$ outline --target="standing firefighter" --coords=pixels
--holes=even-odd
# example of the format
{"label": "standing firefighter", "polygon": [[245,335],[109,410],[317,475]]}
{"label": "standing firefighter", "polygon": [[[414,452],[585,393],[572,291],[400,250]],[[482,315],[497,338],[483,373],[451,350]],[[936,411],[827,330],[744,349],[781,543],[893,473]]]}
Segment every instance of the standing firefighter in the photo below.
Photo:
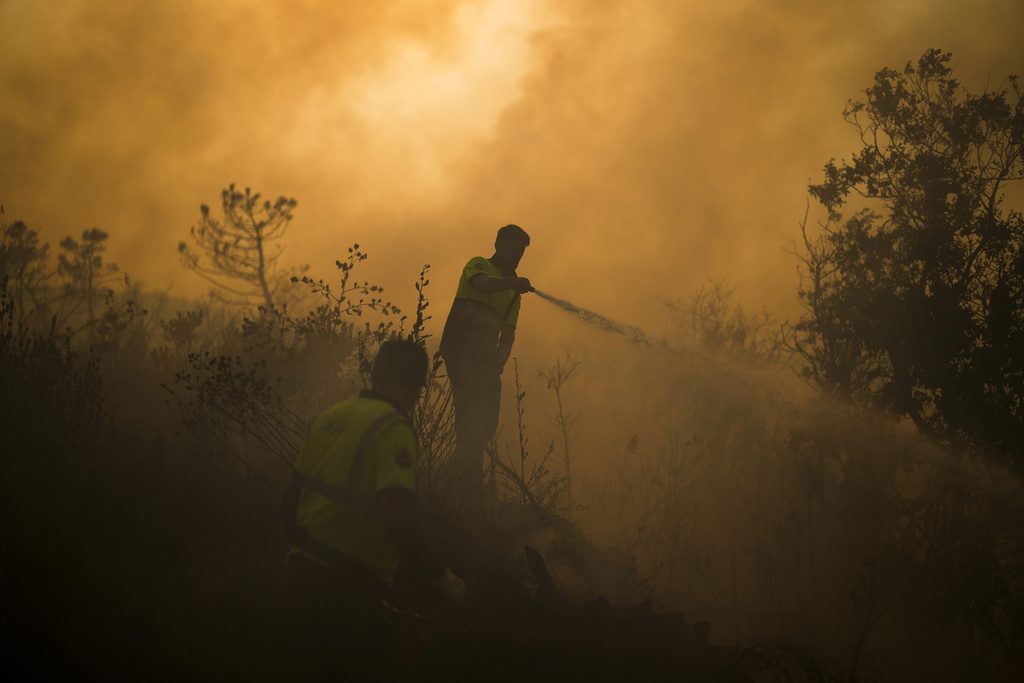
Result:
{"label": "standing firefighter", "polygon": [[516,269],[530,241],[528,234],[517,225],[506,225],[498,230],[495,243],[495,252],[490,258],[474,257],[464,267],[453,304],[445,325],[440,346],[453,392],[457,441],[455,455],[457,477],[463,490],[471,492],[481,485],[483,471],[483,451],[497,428],[501,387],[500,376],[511,353],[522,295],[533,288],[528,279],[517,276]]}
{"label": "standing firefighter", "polygon": [[463,582],[440,563],[426,542],[417,515],[414,493],[414,473],[417,444],[407,417],[424,384],[428,360],[422,346],[410,340],[393,340],[382,344],[372,370],[372,388],[333,406],[314,420],[298,459],[286,500],[293,517],[293,541],[289,553],[289,575],[301,625],[302,645],[309,650],[309,661],[321,676],[347,672],[371,679],[385,668],[389,633],[382,601],[389,591],[400,559],[429,579],[444,596],[460,601],[465,589]]}

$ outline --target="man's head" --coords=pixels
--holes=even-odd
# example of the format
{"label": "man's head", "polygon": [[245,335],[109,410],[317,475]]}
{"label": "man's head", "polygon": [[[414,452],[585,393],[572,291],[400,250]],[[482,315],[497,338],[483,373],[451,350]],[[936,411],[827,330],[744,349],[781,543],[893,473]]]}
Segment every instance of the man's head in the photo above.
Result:
{"label": "man's head", "polygon": [[501,263],[513,270],[517,268],[526,248],[530,243],[530,236],[518,225],[510,224],[502,227],[497,231],[495,243],[495,254]]}
{"label": "man's head", "polygon": [[371,380],[374,391],[386,396],[393,401],[400,410],[408,412],[417,400],[426,380],[428,365],[427,355],[423,345],[410,339],[393,339],[382,344],[375,359],[371,375]]}

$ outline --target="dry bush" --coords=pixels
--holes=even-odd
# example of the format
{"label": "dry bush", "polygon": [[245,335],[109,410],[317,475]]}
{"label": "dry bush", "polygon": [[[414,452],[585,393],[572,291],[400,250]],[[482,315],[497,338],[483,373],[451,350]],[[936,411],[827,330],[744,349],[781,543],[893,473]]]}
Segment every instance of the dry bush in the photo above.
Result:
{"label": "dry bush", "polygon": [[978,460],[956,457],[916,435],[911,427],[889,418],[845,406],[798,385],[789,375],[692,348],[685,357],[667,355],[647,359],[645,374],[635,379],[665,418],[650,422],[614,461],[611,477],[586,496],[588,530],[612,535],[629,553],[647,591],[661,601],[711,619],[721,639],[755,643],[763,655],[766,639],[820,655],[820,661],[849,679],[889,675],[926,675],[936,680],[974,675],[1007,675],[1024,633],[1020,616],[1024,601],[1024,559],[1018,531],[1024,521],[1024,488],[1009,474]]}

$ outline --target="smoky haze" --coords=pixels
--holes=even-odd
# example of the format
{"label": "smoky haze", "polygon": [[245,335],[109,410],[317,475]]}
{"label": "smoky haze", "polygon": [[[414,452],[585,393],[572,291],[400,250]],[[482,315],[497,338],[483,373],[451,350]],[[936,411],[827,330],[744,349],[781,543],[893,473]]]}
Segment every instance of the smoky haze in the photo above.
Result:
{"label": "smoky haze", "polygon": [[[524,295],[512,360],[504,368],[495,461],[511,465],[486,477],[516,520],[534,491],[565,513],[571,535],[547,525],[509,535],[487,548],[537,547],[572,599],[601,595],[621,606],[649,596],[714,624],[715,643],[737,643],[752,637],[807,644],[809,666],[830,658],[853,680],[886,674],[894,680],[999,680],[964,668],[1020,640],[1020,545],[1024,500],[1015,474],[947,452],[898,418],[834,399],[801,380],[757,333],[799,314],[797,259],[787,252],[825,162],[850,155],[860,143],[840,114],[884,66],[899,68],[934,47],[953,53],[953,74],[973,92],[1002,87],[1024,64],[1022,0],[693,1],[559,0],[258,0],[1,0],[0,225],[22,219],[52,246],[95,225],[109,232],[107,257],[147,289],[148,316],[137,315],[131,290],[109,318],[94,317],[92,268],[56,301],[79,328],[73,349],[41,304],[24,323],[0,287],[1,394],[11,471],[19,478],[0,517],[5,567],[21,557],[33,591],[7,590],[18,614],[49,620],[87,657],[161,652],[197,667],[178,678],[228,678],[282,652],[291,679],[295,660],[271,608],[276,590],[284,606],[280,499],[311,418],[365,381],[359,371],[374,343],[343,320],[311,318],[289,306],[291,329],[264,315],[244,325],[227,306],[198,304],[208,285],[179,262],[178,245],[229,183],[298,201],[279,264],[329,279],[353,242],[370,255],[353,276],[379,286],[408,315],[415,306],[417,272],[429,262],[429,344],[435,348],[464,263],[490,254],[496,227],[517,222],[533,237],[518,272],[549,296]],[[432,383],[420,428],[421,470],[452,473],[454,430],[446,382]],[[718,345],[685,328],[686,300],[712,279],[747,309],[749,326],[716,330]],[[592,631],[534,615],[507,624],[544,623],[593,647]],[[417,469],[417,492],[446,508],[450,491]],[[457,628],[490,639],[481,611]],[[96,610],[117,628],[76,628]],[[1018,187],[1007,191],[1006,209],[1024,207]],[[550,377],[567,368],[573,377],[556,387]],[[31,340],[36,317],[50,336]],[[460,646],[444,663],[474,650]],[[802,650],[777,650],[797,662]]]}
{"label": "smoky haze", "polygon": [[[313,273],[326,275],[347,244],[358,241],[372,255],[366,272],[408,306],[413,276],[424,261],[434,265],[435,326],[467,257],[489,253],[494,228],[509,221],[522,224],[535,238],[520,270],[546,290],[635,325],[658,329],[664,318],[658,298],[684,296],[708,278],[729,278],[742,301],[787,315],[794,310],[795,263],[785,252],[804,210],[806,184],[828,159],[847,155],[855,142],[839,113],[882,66],[899,66],[931,46],[954,52],[959,75],[973,88],[999,85],[1022,65],[1022,46],[1010,27],[1024,25],[1024,7],[1018,2],[792,2],[414,2],[35,2],[6,0],[0,4],[0,29],[5,47],[0,69],[6,101],[0,119],[0,196],[9,216],[39,227],[51,242],[95,224],[111,232],[111,258],[144,285],[199,296],[206,286],[177,263],[175,248],[198,217],[199,203],[217,204],[220,189],[232,182],[300,200],[282,264],[311,263]],[[564,326],[563,342],[578,330]]]}

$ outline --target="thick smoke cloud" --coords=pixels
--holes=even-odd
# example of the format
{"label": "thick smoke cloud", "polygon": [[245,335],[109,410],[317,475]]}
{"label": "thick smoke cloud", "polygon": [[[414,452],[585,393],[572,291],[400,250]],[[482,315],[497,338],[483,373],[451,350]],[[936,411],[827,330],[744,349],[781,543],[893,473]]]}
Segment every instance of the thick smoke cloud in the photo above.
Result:
{"label": "thick smoke cloud", "polygon": [[524,97],[505,113],[493,141],[467,162],[467,174],[478,188],[465,196],[482,198],[469,221],[474,226],[495,215],[517,217],[540,233],[529,263],[550,289],[644,324],[656,324],[658,296],[682,296],[710,277],[728,277],[738,286],[740,297],[789,313],[794,301],[794,261],[784,253],[804,209],[806,183],[830,157],[847,154],[856,140],[839,115],[845,102],[870,84],[873,73],[884,65],[900,66],[933,45],[953,50],[969,85],[982,88],[991,74],[995,86],[1024,62],[1006,26],[1023,17],[1019,8],[990,6],[968,13],[948,3],[735,3],[717,4],[668,2],[643,6],[623,2],[596,14],[581,2],[571,21],[536,38],[541,65],[527,78]]}
{"label": "thick smoke cloud", "polygon": [[433,263],[436,307],[452,293],[456,268],[470,255],[487,252],[494,228],[509,221],[523,224],[536,238],[522,268],[540,287],[633,323],[656,328],[663,323],[658,298],[684,296],[707,278],[728,277],[744,301],[788,314],[795,308],[795,265],[785,251],[804,209],[806,183],[829,157],[847,155],[855,142],[838,114],[883,65],[898,66],[932,46],[954,51],[963,81],[973,88],[998,85],[1024,62],[1014,27],[1024,24],[1024,8],[1017,2],[802,2],[411,2],[35,2],[8,0],[0,4],[0,76],[6,100],[0,116],[0,198],[11,216],[42,227],[51,241],[95,224],[111,231],[113,257],[145,284],[184,294],[202,293],[203,285],[180,268],[173,253],[203,203],[215,203],[220,188],[231,182],[300,199],[285,259],[325,274],[344,246],[357,240],[372,252],[367,273],[401,296],[423,262]]}
{"label": "thick smoke cloud", "polygon": [[[336,247],[360,235],[342,219],[380,190],[381,177],[367,178],[366,168],[384,163],[375,152],[374,122],[362,115],[359,99],[378,73],[411,46],[423,60],[444,60],[459,7],[453,2],[355,3],[341,9],[334,3],[79,2],[8,2],[0,6],[5,48],[0,75],[6,97],[0,120],[0,188],[9,211],[39,226],[52,238],[94,224],[110,230],[112,250],[124,268],[152,286],[164,287],[174,279],[178,293],[199,293],[202,288],[179,268],[173,250],[197,216],[200,202],[215,204],[221,187],[233,181],[273,194],[295,195],[303,205],[290,245],[298,260],[329,244]],[[344,226],[346,236],[329,239]]]}

